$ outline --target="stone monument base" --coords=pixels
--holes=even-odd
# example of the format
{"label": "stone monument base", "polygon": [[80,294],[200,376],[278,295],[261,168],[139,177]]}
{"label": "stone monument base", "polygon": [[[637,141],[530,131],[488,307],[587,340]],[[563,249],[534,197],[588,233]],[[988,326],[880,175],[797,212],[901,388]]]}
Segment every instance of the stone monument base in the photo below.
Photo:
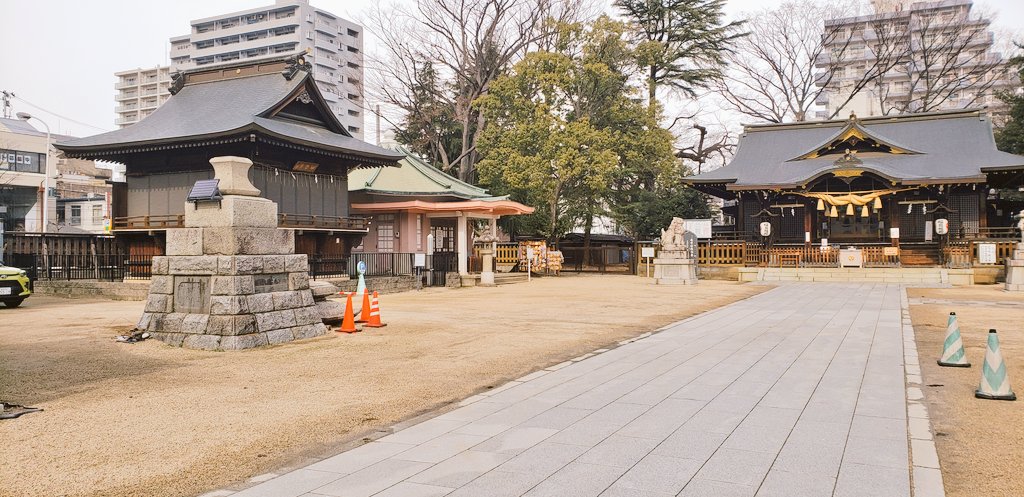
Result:
{"label": "stone monument base", "polygon": [[154,337],[171,345],[205,350],[239,350],[324,335],[327,331],[309,288],[307,256],[303,254],[284,255],[188,256],[154,256],[150,291],[144,312],[138,324],[139,329],[149,331]]}
{"label": "stone monument base", "polygon": [[1024,242],[1017,244],[1016,248],[1013,253],[1012,258],[1006,259],[1006,276],[1005,291],[1024,291]]}
{"label": "stone monument base", "polygon": [[665,285],[692,285],[698,282],[696,271],[696,261],[688,256],[687,251],[673,251],[665,250],[660,252],[658,257],[653,260],[655,268],[654,277],[656,284]]}

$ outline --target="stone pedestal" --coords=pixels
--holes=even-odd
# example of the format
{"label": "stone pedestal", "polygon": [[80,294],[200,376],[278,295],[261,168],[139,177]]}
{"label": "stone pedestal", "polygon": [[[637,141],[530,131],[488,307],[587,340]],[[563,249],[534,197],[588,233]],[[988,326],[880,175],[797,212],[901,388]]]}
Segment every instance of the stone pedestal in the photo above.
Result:
{"label": "stone pedestal", "polygon": [[663,285],[692,285],[698,282],[696,271],[696,260],[689,257],[688,251],[682,250],[662,250],[654,260],[655,271],[654,274],[655,283]]}
{"label": "stone pedestal", "polygon": [[493,252],[489,247],[480,249],[480,253],[482,258],[482,268],[479,285],[482,286],[495,286],[495,275],[492,269],[493,267]]}
{"label": "stone pedestal", "polygon": [[1011,257],[1006,260],[1006,277],[1005,290],[1010,291],[1024,291],[1024,242],[1018,244]]}
{"label": "stone pedestal", "polygon": [[[277,205],[270,200],[249,196],[253,190],[249,184],[235,185],[252,163],[247,158],[219,157],[210,161],[215,164],[222,192],[233,191],[246,195],[226,194],[220,204],[209,202],[185,205],[185,227],[167,230],[166,255],[153,258],[150,290],[145,309],[137,327],[150,332],[156,338],[173,345],[199,349],[226,350],[244,349],[322,335],[327,333],[309,287],[307,255],[294,253],[294,231],[277,228]],[[226,178],[219,177],[223,170],[233,171]]]}

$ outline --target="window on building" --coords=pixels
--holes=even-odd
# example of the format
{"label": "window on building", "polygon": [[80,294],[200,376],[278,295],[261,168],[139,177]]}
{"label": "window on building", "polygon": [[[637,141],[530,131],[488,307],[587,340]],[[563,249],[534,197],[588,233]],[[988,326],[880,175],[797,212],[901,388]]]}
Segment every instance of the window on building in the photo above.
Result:
{"label": "window on building", "polygon": [[359,32],[355,30],[351,29],[347,29],[347,34],[352,37],[357,37],[359,36]]}
{"label": "window on building", "polygon": [[358,64],[351,62],[347,62],[347,67],[355,69],[358,69],[360,66]]}
{"label": "window on building", "polygon": [[91,219],[93,225],[98,225],[102,224],[103,220],[103,205],[92,205],[92,214]]}
{"label": "window on building", "polygon": [[81,205],[72,205],[70,209],[71,213],[70,224],[73,225],[81,225]]}
{"label": "window on building", "polygon": [[360,99],[359,95],[351,93],[348,93],[347,96],[348,99],[353,101],[357,101]]}
{"label": "window on building", "polygon": [[394,252],[395,230],[395,214],[382,214],[374,217],[377,225],[377,248],[379,252]]}
{"label": "window on building", "polygon": [[347,112],[349,116],[357,117],[361,114],[357,111],[349,109]]}
{"label": "window on building", "polygon": [[347,51],[353,53],[359,53],[359,49],[355,47],[349,46],[347,46]]}
{"label": "window on building", "polygon": [[348,126],[348,131],[354,133],[358,133],[360,130],[361,129],[355,126]]}
{"label": "window on building", "polygon": [[347,82],[354,85],[358,85],[362,83],[361,82],[359,79],[348,77],[347,80]]}

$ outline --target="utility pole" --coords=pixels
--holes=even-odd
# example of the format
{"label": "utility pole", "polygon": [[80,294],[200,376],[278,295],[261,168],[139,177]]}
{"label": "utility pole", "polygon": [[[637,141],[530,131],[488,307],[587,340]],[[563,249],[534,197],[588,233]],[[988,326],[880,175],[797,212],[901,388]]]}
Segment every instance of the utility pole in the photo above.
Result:
{"label": "utility pole", "polygon": [[376,145],[380,147],[381,141],[381,127],[380,110],[380,106],[378,103],[376,106],[375,119],[376,117]]}
{"label": "utility pole", "polygon": [[11,119],[11,109],[12,111],[11,99],[17,96],[14,93],[6,90],[3,90],[0,94],[2,94],[3,108],[3,114],[4,118]]}

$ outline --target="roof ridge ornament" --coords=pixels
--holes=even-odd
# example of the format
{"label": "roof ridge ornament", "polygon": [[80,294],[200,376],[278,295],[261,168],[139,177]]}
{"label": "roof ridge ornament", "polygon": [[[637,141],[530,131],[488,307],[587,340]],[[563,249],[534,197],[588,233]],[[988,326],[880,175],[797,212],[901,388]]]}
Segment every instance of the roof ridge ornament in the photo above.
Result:
{"label": "roof ridge ornament", "polygon": [[183,87],[185,83],[185,79],[184,74],[180,71],[176,71],[170,74],[171,81],[168,90],[171,95],[176,95]]}
{"label": "roof ridge ornament", "polygon": [[282,72],[282,74],[286,80],[291,81],[300,70],[304,71],[308,73],[312,73],[312,66],[305,56],[309,53],[309,48],[292,56],[286,58],[285,61],[288,65]]}
{"label": "roof ridge ornament", "polygon": [[851,111],[849,119],[849,122],[853,124],[859,124],[859,119],[856,115],[854,111]]}

